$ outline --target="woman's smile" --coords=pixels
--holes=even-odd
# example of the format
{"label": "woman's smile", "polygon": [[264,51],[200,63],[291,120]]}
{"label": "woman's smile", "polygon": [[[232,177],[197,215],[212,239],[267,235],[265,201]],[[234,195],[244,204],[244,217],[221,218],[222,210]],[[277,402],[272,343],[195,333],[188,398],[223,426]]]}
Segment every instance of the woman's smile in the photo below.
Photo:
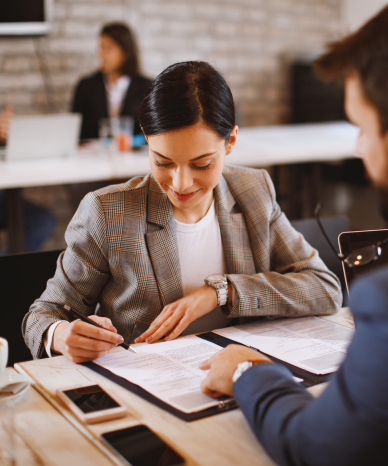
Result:
{"label": "woman's smile", "polygon": [[199,189],[191,192],[189,193],[180,193],[170,188],[170,190],[174,197],[179,201],[186,201],[190,200],[198,193]]}

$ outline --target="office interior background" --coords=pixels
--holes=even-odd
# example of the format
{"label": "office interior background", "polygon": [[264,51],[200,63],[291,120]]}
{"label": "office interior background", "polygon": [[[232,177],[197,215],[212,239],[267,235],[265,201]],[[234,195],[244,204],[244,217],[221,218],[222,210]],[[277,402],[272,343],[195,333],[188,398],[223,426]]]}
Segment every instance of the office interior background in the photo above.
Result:
{"label": "office interior background", "polygon": [[[388,2],[380,0],[209,0],[55,0],[51,33],[43,37],[0,37],[0,111],[12,104],[15,115],[69,112],[75,85],[81,77],[91,73],[97,68],[98,35],[102,25],[112,21],[126,21],[137,35],[143,73],[152,79],[167,66],[175,62],[198,59],[209,61],[225,76],[232,90],[236,104],[239,126],[277,125],[296,122],[293,79],[296,63],[308,64],[323,48],[325,43],[336,39],[356,28]],[[376,195],[360,170],[361,165],[349,166],[342,163],[326,164],[322,169],[322,197],[325,203],[325,215],[345,214],[349,216],[352,229],[368,229],[385,228],[386,224],[379,214]],[[49,209],[58,218],[55,233],[44,245],[44,250],[64,247],[64,231],[75,210],[68,186],[25,188],[24,197]],[[7,230],[0,230],[0,249],[7,241]],[[325,119],[319,112],[311,117],[311,121]],[[292,176],[291,172],[284,170],[282,177]]]}

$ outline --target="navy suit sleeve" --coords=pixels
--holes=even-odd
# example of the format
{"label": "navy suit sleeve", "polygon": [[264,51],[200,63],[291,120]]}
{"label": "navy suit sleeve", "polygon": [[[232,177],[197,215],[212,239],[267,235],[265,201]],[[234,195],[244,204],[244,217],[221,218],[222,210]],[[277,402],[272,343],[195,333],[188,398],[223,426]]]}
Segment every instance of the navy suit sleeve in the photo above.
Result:
{"label": "navy suit sleeve", "polygon": [[268,453],[278,465],[313,466],[368,466],[388,464],[388,267],[357,282],[351,291],[351,307],[356,323],[356,333],[349,347],[346,359],[321,397],[315,399],[293,380],[286,368],[273,364],[261,364],[253,367],[241,376],[234,385],[235,397],[255,434]]}

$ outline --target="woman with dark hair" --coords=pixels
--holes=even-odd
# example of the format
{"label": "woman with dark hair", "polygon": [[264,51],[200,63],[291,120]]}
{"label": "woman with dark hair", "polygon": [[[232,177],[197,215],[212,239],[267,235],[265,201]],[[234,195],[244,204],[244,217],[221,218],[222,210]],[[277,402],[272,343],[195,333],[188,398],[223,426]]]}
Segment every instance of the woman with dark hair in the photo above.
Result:
{"label": "woman with dark hair", "polygon": [[151,81],[140,74],[139,65],[139,56],[134,37],[128,26],[120,23],[113,23],[104,26],[100,33],[100,47],[99,51],[100,65],[99,71],[90,76],[81,80],[76,89],[72,107],[72,112],[81,113],[83,117],[81,133],[81,139],[98,139],[99,123],[100,118],[112,118],[120,116],[132,116],[135,120],[135,135],[141,132],[137,120],[143,98]]}
{"label": "woman with dark hair", "polygon": [[[298,316],[333,313],[343,301],[339,281],[326,267],[314,249],[293,229],[276,202],[274,189],[268,174],[263,170],[223,166],[226,158],[232,151],[237,139],[233,98],[227,83],[213,67],[204,62],[186,62],[172,65],[159,75],[147,91],[140,114],[140,124],[148,142],[151,174],[87,194],[66,231],[67,249],[59,258],[56,274],[41,297],[31,307],[23,323],[23,333],[34,357],[41,357],[44,347],[49,356],[52,350],[63,354],[73,361],[80,362],[100,357],[121,341],[152,342],[164,337],[171,339],[183,333],[197,333],[225,326],[234,318],[269,316]],[[63,307],[65,302],[106,327],[103,331],[81,321],[68,322],[69,316]]]}

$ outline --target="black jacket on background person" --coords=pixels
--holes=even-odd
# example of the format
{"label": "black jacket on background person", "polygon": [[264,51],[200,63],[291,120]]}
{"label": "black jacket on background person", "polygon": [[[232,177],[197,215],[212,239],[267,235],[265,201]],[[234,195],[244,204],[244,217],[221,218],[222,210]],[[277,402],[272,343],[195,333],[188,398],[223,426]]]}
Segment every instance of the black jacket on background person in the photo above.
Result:
{"label": "black jacket on background person", "polygon": [[[91,76],[81,79],[77,86],[73,101],[72,112],[82,114],[83,118],[80,139],[97,139],[99,135],[99,120],[102,118],[108,118],[108,105],[105,85],[102,72],[97,72]],[[137,120],[143,99],[147,89],[151,82],[151,80],[139,75],[132,78],[126,94],[120,115],[131,116],[135,118],[134,134],[139,134],[141,131]]]}

